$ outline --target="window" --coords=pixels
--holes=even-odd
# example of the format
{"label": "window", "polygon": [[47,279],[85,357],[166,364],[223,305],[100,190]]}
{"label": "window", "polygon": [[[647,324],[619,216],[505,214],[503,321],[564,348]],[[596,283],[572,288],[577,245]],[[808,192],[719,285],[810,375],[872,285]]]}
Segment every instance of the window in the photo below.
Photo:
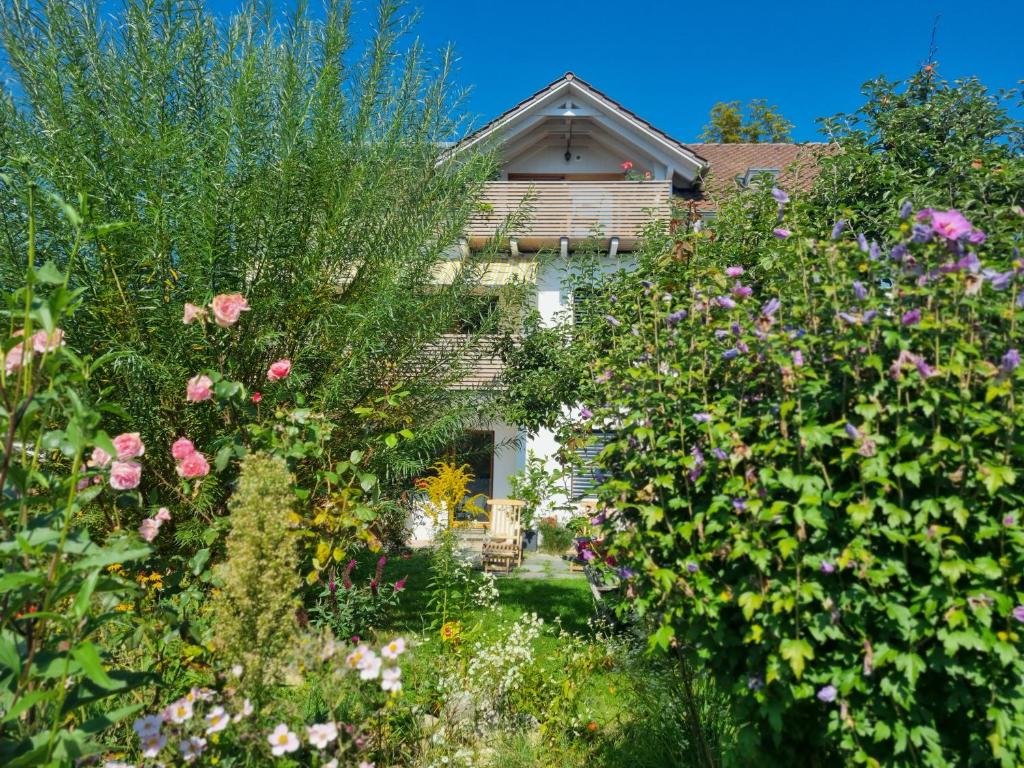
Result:
{"label": "window", "polygon": [[749,188],[756,183],[769,184],[773,184],[780,171],[778,168],[748,168],[744,175],[735,177],[738,185],[742,188]]}
{"label": "window", "polygon": [[613,438],[614,434],[610,432],[595,430],[588,441],[583,445],[577,446],[574,451],[580,461],[580,465],[573,472],[571,480],[571,493],[574,500],[594,495],[595,489],[604,480],[596,466],[596,457]]}

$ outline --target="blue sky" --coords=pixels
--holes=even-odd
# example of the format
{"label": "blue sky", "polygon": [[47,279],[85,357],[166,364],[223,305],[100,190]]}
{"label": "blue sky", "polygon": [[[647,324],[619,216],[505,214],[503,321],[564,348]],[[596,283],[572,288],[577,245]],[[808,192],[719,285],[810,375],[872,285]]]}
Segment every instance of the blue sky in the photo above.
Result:
{"label": "blue sky", "polygon": [[[879,74],[901,79],[916,70],[927,58],[934,18],[940,16],[937,38],[939,73],[948,80],[976,74],[991,89],[1015,87],[1024,76],[1024,52],[1019,41],[1024,24],[1024,3],[1019,0],[933,0],[863,0],[848,2],[770,0],[718,2],[619,0],[511,0],[507,2],[459,2],[455,0],[420,0],[411,5],[422,13],[417,32],[429,50],[453,43],[459,55],[459,82],[473,88],[467,106],[478,124],[493,117],[570,69],[677,139],[696,141],[715,101],[766,99],[795,124],[794,139],[820,139],[814,118],[854,109],[861,103],[860,84]],[[373,19],[374,0],[358,0],[357,26],[364,30]],[[229,14],[241,7],[241,0],[205,0],[216,13]],[[296,0],[277,0],[277,7],[289,8]],[[319,8],[320,0],[308,0],[311,8]]]}
{"label": "blue sky", "polygon": [[1024,3],[1011,0],[973,0],[969,2],[909,2],[902,0],[846,2],[787,2],[780,0],[709,2],[621,0],[513,0],[507,3],[424,0],[419,32],[428,47],[454,41],[461,56],[460,77],[475,88],[468,106],[485,118],[492,117],[570,69],[678,139],[696,140],[712,105],[719,100],[769,99],[795,124],[794,137],[803,140],[819,138],[814,118],[858,107],[861,83],[881,73],[897,79],[915,71],[927,57],[934,17],[940,14],[937,42],[940,74],[949,80],[975,74],[991,88],[1014,87],[1024,76],[1024,51],[1019,40],[1024,24]]}

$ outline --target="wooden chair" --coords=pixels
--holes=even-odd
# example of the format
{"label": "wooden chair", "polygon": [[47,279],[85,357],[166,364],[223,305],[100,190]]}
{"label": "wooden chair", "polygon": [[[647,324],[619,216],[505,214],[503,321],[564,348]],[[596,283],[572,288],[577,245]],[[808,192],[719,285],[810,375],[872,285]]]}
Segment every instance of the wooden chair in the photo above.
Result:
{"label": "wooden chair", "polygon": [[520,566],[523,560],[521,512],[526,502],[512,499],[492,499],[487,501],[490,514],[490,529],[482,548],[482,564],[485,571],[502,569],[505,573],[510,573],[512,568]]}

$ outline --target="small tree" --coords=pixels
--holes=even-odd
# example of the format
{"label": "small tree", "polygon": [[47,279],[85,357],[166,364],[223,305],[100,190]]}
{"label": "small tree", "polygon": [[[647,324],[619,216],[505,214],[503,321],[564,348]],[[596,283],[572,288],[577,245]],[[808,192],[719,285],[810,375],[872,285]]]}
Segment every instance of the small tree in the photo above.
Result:
{"label": "small tree", "polygon": [[701,137],[704,141],[722,143],[736,143],[785,142],[790,141],[791,123],[783,117],[776,106],[768,106],[766,99],[754,99],[747,104],[745,114],[740,101],[718,102],[711,108],[710,121],[705,127]]}

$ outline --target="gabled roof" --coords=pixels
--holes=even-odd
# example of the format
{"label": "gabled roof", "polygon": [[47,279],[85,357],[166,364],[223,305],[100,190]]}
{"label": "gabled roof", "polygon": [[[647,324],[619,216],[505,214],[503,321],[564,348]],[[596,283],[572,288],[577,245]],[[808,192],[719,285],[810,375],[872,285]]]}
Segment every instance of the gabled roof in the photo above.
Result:
{"label": "gabled roof", "polygon": [[571,72],[567,73],[514,106],[452,146],[452,154],[457,153],[486,140],[508,126],[564,92],[571,91],[576,92],[598,105],[605,114],[620,121],[642,135],[667,154],[676,159],[691,171],[690,175],[696,175],[708,165],[705,159],[691,148],[653,125]]}

